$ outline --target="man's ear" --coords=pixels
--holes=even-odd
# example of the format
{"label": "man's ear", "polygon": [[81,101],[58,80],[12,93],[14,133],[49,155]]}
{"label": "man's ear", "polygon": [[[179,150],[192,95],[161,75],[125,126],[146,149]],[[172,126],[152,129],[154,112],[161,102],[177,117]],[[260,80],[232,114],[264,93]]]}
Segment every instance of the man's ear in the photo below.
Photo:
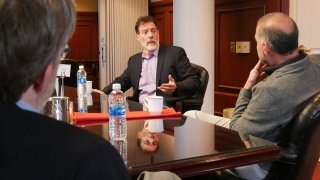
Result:
{"label": "man's ear", "polygon": [[43,71],[38,77],[36,80],[34,84],[34,91],[39,92],[48,87],[48,84],[51,83],[52,76],[54,76],[56,75],[55,71],[57,70],[51,62]]}
{"label": "man's ear", "polygon": [[264,55],[270,54],[270,53],[272,49],[271,45],[266,41],[263,41],[262,44],[262,48]]}

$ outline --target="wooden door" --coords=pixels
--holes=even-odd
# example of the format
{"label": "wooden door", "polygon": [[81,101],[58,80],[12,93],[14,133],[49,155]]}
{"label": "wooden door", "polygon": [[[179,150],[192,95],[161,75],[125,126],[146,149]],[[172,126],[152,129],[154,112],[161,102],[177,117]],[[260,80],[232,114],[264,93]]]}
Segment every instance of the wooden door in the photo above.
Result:
{"label": "wooden door", "polygon": [[[214,94],[215,104],[215,115],[222,115],[222,109],[230,107],[234,107],[239,92],[248,77],[250,71],[258,61],[258,57],[256,51],[256,43],[254,37],[257,20],[266,13],[280,11],[288,13],[289,4],[289,0],[216,0],[215,3],[215,90]],[[234,42],[246,41],[250,43],[250,53],[234,53]]]}
{"label": "wooden door", "polygon": [[69,43],[71,50],[66,57],[67,59],[71,59],[76,61],[80,64],[84,65],[88,75],[88,80],[93,81],[93,88],[99,88],[99,61],[98,28],[98,12],[77,12],[77,19],[76,28],[74,33]]}
{"label": "wooden door", "polygon": [[171,0],[161,0],[163,1],[152,2],[150,3],[149,8],[149,14],[155,18],[157,22],[157,26],[159,30],[160,38],[160,43],[169,45],[173,45],[173,1]]}

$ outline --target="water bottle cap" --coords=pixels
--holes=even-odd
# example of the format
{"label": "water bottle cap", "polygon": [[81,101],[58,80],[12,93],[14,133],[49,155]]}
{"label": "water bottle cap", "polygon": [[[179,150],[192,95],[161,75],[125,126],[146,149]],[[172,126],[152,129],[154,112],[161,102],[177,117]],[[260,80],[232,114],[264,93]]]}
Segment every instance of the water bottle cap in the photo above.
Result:
{"label": "water bottle cap", "polygon": [[121,88],[121,84],[117,83],[116,83],[112,85],[113,90],[120,90]]}
{"label": "water bottle cap", "polygon": [[79,65],[79,69],[82,69],[80,70],[84,69],[84,66],[83,65]]}

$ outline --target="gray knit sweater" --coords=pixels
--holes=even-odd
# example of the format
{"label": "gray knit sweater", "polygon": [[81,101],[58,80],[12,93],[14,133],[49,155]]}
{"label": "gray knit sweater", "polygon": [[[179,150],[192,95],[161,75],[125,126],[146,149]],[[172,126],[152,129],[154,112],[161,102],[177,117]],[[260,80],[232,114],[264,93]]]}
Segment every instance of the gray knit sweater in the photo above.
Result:
{"label": "gray knit sweater", "polygon": [[253,135],[274,142],[279,142],[280,138],[284,135],[281,131],[288,123],[299,111],[302,107],[305,101],[310,98],[320,90],[320,55],[310,55],[312,56],[307,56],[303,59],[294,63],[282,67],[273,72],[272,74],[254,86],[250,89],[242,89],[240,92],[230,126],[230,128],[239,132],[243,140],[247,140],[249,135]]}

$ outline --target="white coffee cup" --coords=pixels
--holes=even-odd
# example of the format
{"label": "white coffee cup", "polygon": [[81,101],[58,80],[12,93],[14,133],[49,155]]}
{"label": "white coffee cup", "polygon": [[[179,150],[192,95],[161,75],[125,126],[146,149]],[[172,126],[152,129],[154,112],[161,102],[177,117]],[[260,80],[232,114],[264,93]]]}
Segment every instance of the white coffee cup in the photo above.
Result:
{"label": "white coffee cup", "polygon": [[91,94],[92,92],[92,81],[88,81],[86,82],[87,88],[87,94]]}
{"label": "white coffee cup", "polygon": [[151,120],[147,120],[145,123],[145,127],[148,131],[148,132],[152,133],[156,133],[163,132],[164,131],[163,120],[161,119],[155,119]]}
{"label": "white coffee cup", "polygon": [[89,106],[93,105],[93,100],[91,92],[92,94],[92,81],[88,81],[86,82],[87,90],[87,105]]}
{"label": "white coffee cup", "polygon": [[89,106],[93,105],[93,99],[92,94],[87,94],[87,106]]}
{"label": "white coffee cup", "polygon": [[149,96],[149,97],[145,99],[144,104],[144,106],[148,109],[146,110],[152,114],[160,114],[162,112],[163,108],[163,97],[161,96]]}

